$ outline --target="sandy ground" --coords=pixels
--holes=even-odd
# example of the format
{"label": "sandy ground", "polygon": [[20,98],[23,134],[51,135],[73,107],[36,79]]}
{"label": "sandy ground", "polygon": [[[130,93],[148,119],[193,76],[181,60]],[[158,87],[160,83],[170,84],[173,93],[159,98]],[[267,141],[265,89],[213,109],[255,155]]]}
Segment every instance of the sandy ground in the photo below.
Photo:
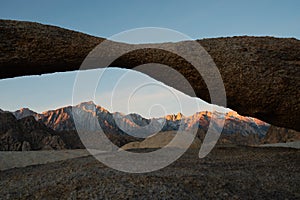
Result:
{"label": "sandy ground", "polygon": [[0,170],[5,170],[7,169],[23,167],[33,165],[50,163],[52,162],[70,159],[89,155],[88,151],[83,149],[80,149],[76,150],[69,150],[37,151],[23,151],[25,152],[19,151],[21,152],[15,151],[0,151]]}
{"label": "sandy ground", "polygon": [[300,149],[274,147],[270,148],[241,147],[217,147],[204,159],[198,159],[198,151],[191,150],[187,152],[178,160],[166,168],[151,173],[133,174],[120,172],[107,167],[91,156],[87,156],[44,164],[0,171],[0,199],[154,199],[251,199],[300,199]]}
{"label": "sandy ground", "polygon": [[260,146],[262,147],[282,147],[293,148],[300,149],[300,141],[296,141],[294,142],[282,143],[268,144],[264,144]]}
{"label": "sandy ground", "polygon": [[[53,162],[57,161],[61,161],[69,159],[81,157],[90,155],[90,154],[87,150],[83,149],[78,149],[76,150],[66,150],[44,151],[27,151],[23,152],[13,151],[0,151],[0,170],[5,170],[13,168],[17,168],[24,167],[32,165],[44,164]],[[298,142],[281,143],[271,144],[266,144],[260,146],[262,147],[283,147],[300,149],[300,141],[296,141]],[[102,152],[94,151],[93,154],[100,153]]]}

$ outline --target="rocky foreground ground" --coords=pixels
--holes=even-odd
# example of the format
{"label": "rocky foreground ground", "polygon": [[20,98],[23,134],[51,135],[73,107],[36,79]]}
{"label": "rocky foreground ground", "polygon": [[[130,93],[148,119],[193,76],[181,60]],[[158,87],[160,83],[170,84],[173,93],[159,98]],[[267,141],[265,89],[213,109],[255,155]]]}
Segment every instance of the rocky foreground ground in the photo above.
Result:
{"label": "rocky foreground ground", "polygon": [[30,166],[26,167],[0,171],[0,199],[217,199],[300,199],[300,150],[288,148],[230,147],[216,147],[205,159],[199,159],[195,150],[190,150],[174,163],[166,168],[155,172],[143,174],[130,174],[117,171],[109,168],[99,162],[91,156],[78,158],[41,165]]}

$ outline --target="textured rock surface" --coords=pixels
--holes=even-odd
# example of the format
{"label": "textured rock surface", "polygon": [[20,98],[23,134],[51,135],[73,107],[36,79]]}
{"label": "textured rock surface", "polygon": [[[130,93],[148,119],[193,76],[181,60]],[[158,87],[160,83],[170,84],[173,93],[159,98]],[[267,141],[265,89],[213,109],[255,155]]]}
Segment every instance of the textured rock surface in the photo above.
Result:
{"label": "textured rock surface", "polygon": [[31,146],[29,142],[25,141],[22,143],[22,151],[30,151],[31,150]]}
{"label": "textured rock surface", "polygon": [[139,174],[132,174],[120,172],[110,168],[102,164],[91,156],[62,161],[43,165],[27,166],[29,167],[0,171],[0,199],[154,199],[270,199],[300,199],[299,187],[300,177],[300,150],[285,148],[220,147],[213,150],[208,156],[203,159],[198,159],[198,150],[185,153],[181,158],[171,165],[165,168],[155,172]]}
{"label": "textured rock surface", "polygon": [[300,141],[300,132],[293,130],[280,127],[272,126],[268,129],[268,131],[265,137],[263,138],[262,143],[266,144],[271,143],[285,143],[289,142]]}
{"label": "textured rock surface", "polygon": [[61,138],[57,135],[54,135],[54,131],[47,127],[43,124],[35,120],[33,116],[28,116],[19,120],[14,117],[12,113],[5,112],[0,114],[0,151],[24,151],[33,150],[52,149],[59,150],[65,148],[65,144]]}
{"label": "textured rock surface", "polygon": [[[210,54],[218,67],[223,79],[227,95],[228,107],[242,115],[246,115],[258,118],[274,125],[300,130],[300,96],[299,92],[300,84],[300,41],[295,39],[289,39],[266,37],[234,37],[230,38],[205,39],[198,41]],[[6,78],[26,75],[65,71],[78,69],[84,58],[102,39],[80,33],[51,26],[47,26],[35,23],[1,20],[0,25],[0,60],[1,78]],[[182,73],[194,88],[197,96],[209,102],[210,100],[206,86],[201,77],[183,58],[165,51],[154,49],[142,49],[123,55],[110,65],[126,68],[132,68],[138,65],[152,62],[168,65]],[[152,73],[151,76],[168,84],[172,81],[166,81],[167,73]],[[176,49],[181,47],[183,43],[158,44],[166,45]],[[116,48],[126,48],[127,44],[116,44]],[[175,88],[185,92],[185,86],[175,86]],[[113,53],[108,49],[103,55],[109,56]]]}
{"label": "textured rock surface", "polygon": [[25,22],[6,20],[0,20],[0,36],[1,40],[0,47],[1,78],[13,77],[23,75],[28,75],[70,70],[71,68],[75,69],[82,61],[88,52],[103,40],[88,35],[51,26],[43,25],[36,23]]}

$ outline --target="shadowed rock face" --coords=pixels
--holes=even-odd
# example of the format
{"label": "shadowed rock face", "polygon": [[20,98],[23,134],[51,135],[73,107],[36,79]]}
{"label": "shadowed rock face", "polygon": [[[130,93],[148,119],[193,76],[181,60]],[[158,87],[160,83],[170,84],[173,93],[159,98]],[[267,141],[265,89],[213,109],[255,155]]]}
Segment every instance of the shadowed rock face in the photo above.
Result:
{"label": "shadowed rock face", "polygon": [[0,151],[18,151],[39,150],[54,149],[58,150],[65,149],[65,144],[61,137],[55,134],[55,133],[52,129],[48,128],[42,123],[36,121],[33,116],[28,116],[19,120],[16,119],[12,113],[6,112],[2,112],[4,113],[0,113]]}
{"label": "shadowed rock face", "polygon": [[89,51],[102,41],[103,39],[90,36],[85,34],[67,30],[52,26],[43,25],[36,23],[5,20],[0,20],[0,36],[1,40],[0,47],[0,56],[1,78],[7,78],[19,76],[42,74],[47,73],[60,72],[77,69]]}
{"label": "shadowed rock face", "polygon": [[298,132],[294,130],[284,128],[280,127],[272,126],[268,129],[268,131],[266,135],[262,140],[261,142],[265,144],[272,143],[285,143],[289,142],[300,141],[300,132]]}
{"label": "shadowed rock face", "polygon": [[[300,95],[299,91],[300,85],[300,41],[295,39],[289,39],[266,37],[246,37],[239,37],[197,40],[212,57],[220,72],[226,89],[228,107],[243,115],[255,117],[274,125],[300,130]],[[77,70],[88,53],[104,39],[56,27],[27,22],[0,20],[0,36],[1,40],[0,47],[0,78],[9,78],[18,76],[29,75]],[[200,75],[191,65],[182,58],[169,52],[157,49],[161,45],[176,48],[182,47],[183,42],[152,45],[154,48],[144,48],[140,44],[141,49],[125,54],[114,61],[111,66],[126,68],[133,68],[139,65],[149,63],[158,63],[167,65],[180,72],[188,80],[195,90],[196,96],[210,103],[209,93],[206,86]],[[149,70],[147,74],[167,84],[173,83],[172,77],[168,77],[169,73],[156,73]],[[115,48],[126,48],[133,45],[114,43]],[[175,88],[186,92],[184,85],[176,84]],[[102,56],[108,56],[112,54],[111,49],[107,49],[107,53],[103,51]]]}

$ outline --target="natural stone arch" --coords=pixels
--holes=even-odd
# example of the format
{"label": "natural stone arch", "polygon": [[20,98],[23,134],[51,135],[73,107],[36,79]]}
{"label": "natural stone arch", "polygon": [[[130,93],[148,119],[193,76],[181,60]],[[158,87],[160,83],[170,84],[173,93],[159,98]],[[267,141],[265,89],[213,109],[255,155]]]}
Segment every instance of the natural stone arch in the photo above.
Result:
{"label": "natural stone arch", "polygon": [[[300,95],[299,91],[300,85],[300,40],[289,38],[257,37],[238,37],[209,39],[197,40],[213,58],[222,76],[226,91],[228,107],[243,115],[255,117],[274,125],[300,130]],[[5,20],[0,20],[0,36],[1,40],[0,47],[0,67],[2,79],[20,76],[77,70],[88,53],[104,39],[56,27],[36,23]],[[194,88],[197,96],[206,101],[210,101],[207,89],[201,77],[185,60],[171,53],[155,49],[142,49],[124,55],[115,61],[111,66],[126,68],[132,68],[138,65],[153,62],[167,65],[177,70],[184,75]],[[162,45],[173,45],[175,49],[181,47],[180,43],[168,43]],[[162,76],[156,77],[152,74],[154,78],[163,81]]]}

